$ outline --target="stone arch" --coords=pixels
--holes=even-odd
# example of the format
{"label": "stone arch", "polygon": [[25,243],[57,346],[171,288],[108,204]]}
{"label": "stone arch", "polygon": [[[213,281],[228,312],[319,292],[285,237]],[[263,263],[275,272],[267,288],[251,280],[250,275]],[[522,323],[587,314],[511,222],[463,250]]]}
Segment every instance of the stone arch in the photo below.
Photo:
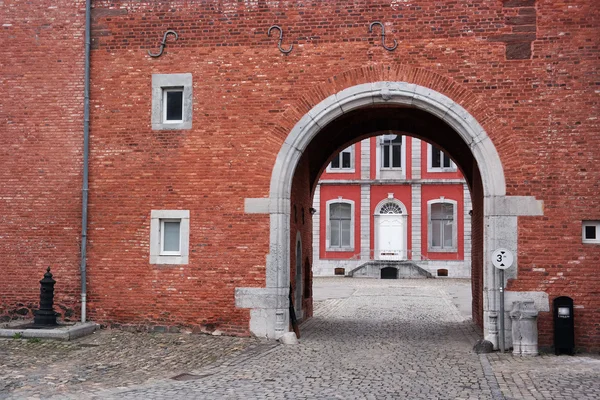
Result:
{"label": "stone arch", "polygon": [[[250,331],[257,335],[277,338],[288,330],[288,303],[290,250],[289,246],[290,218],[290,199],[292,180],[301,156],[320,130],[335,119],[355,110],[381,105],[392,105],[420,110],[439,118],[455,131],[469,148],[478,167],[483,192],[484,237],[483,241],[484,285],[486,292],[483,297],[484,304],[483,321],[485,338],[497,345],[497,317],[499,297],[497,291],[499,275],[492,269],[488,253],[498,246],[517,248],[516,219],[518,215],[542,215],[542,204],[533,197],[525,196],[506,196],[506,186],[504,172],[498,152],[486,132],[476,119],[458,102],[443,94],[427,87],[403,81],[377,81],[348,87],[322,100],[301,117],[286,137],[277,156],[271,178],[269,198],[255,199],[246,199],[245,210],[249,213],[270,213],[270,242],[266,273],[266,288],[236,288],[236,306],[251,309]],[[456,94],[463,104],[475,101],[451,82],[448,91]],[[424,79],[413,74],[412,80]]]}

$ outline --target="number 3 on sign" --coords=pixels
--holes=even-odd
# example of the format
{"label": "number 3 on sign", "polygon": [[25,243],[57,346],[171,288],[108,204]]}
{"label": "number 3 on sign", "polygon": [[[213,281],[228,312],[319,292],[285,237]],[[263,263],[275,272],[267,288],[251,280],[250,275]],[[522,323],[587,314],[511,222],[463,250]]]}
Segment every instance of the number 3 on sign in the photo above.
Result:
{"label": "number 3 on sign", "polygon": [[513,255],[511,251],[504,248],[499,248],[493,252],[492,257],[492,262],[495,267],[503,270],[509,268],[513,263],[514,259]]}

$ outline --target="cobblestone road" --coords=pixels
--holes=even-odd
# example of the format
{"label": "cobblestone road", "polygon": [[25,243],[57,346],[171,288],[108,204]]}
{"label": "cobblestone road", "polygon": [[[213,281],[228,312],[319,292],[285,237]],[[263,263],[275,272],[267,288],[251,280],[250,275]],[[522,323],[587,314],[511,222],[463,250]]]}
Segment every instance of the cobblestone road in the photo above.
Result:
{"label": "cobblestone road", "polygon": [[[465,301],[455,293],[468,289],[468,281],[452,280],[375,280],[332,278],[315,280],[315,317],[302,326],[301,344],[285,346],[256,340],[190,335],[188,340],[209,340],[203,350],[194,349],[194,342],[167,346],[172,351],[165,351],[127,369],[126,364],[135,362],[131,357],[116,357],[111,361],[119,364],[119,372],[106,379],[97,373],[82,383],[66,381],[60,391],[54,390],[50,398],[143,399],[561,399],[600,399],[600,357],[545,356],[525,358],[504,354],[477,355],[472,352],[472,344],[478,337],[471,323],[454,303]],[[58,382],[61,378],[61,368],[66,368],[65,376],[72,376],[73,369],[70,363],[54,361],[59,364],[47,366],[35,382],[27,377],[25,386],[3,388],[0,397],[21,398],[40,395],[39,384],[56,383],[43,377],[43,373],[51,373]],[[15,372],[1,358],[7,353],[14,367],[20,358],[0,343],[0,375],[5,382],[15,382]],[[79,360],[79,369],[84,370],[95,363],[111,366],[107,360],[95,360],[92,346],[86,360]],[[172,381],[175,372],[188,374],[180,377],[186,381]],[[156,344],[147,348],[151,354],[162,346]],[[182,354],[175,350],[181,346],[189,346]],[[16,373],[26,374],[26,368],[21,367]],[[207,366],[210,354],[215,362]],[[231,355],[219,358],[220,351]],[[181,335],[175,335],[173,340],[181,341]],[[142,385],[122,387],[136,382]]]}

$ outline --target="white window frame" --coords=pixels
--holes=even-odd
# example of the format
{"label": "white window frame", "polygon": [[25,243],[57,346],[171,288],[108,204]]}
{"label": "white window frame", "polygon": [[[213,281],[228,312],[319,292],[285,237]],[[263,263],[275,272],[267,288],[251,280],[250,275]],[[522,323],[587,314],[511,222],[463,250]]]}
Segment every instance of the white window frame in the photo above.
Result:
{"label": "white window frame", "polygon": [[[432,144],[428,143],[427,156],[427,172],[456,172],[457,170],[456,164],[449,157],[442,149],[438,148],[442,154],[442,158],[441,167],[432,167],[432,161],[433,157],[432,156],[433,148]],[[443,167],[443,157],[447,157],[450,162],[450,167]]]}
{"label": "white window frame", "polygon": [[[326,201],[326,251],[339,252],[347,252],[354,251],[355,233],[355,202],[351,200],[340,198],[336,199]],[[350,246],[334,247],[331,246],[331,231],[330,208],[330,204],[342,203],[349,204],[351,208],[350,215]]]}
{"label": "white window frame", "polygon": [[[458,251],[458,245],[457,247],[458,239],[457,235],[458,231],[458,212],[457,201],[449,199],[443,198],[445,199],[434,199],[427,202],[428,235],[428,252],[437,252],[452,253]],[[432,215],[431,208],[432,204],[439,204],[441,203],[448,204],[452,204],[453,208],[453,217],[452,236],[453,234],[452,243],[452,247],[448,248],[442,247],[433,247],[432,243],[433,235],[433,231],[431,215]]]}
{"label": "white window frame", "polygon": [[338,153],[336,156],[340,157],[343,152],[350,152],[350,158],[351,168],[342,168],[342,161],[340,158],[340,167],[336,168],[332,167],[332,162],[329,163],[326,170],[327,173],[355,173],[355,146],[351,145]]}
{"label": "white window frame", "polygon": [[[151,210],[150,233],[150,264],[173,264],[184,265],[189,263],[189,227],[190,215],[189,210]],[[163,251],[164,229],[163,230],[164,222],[180,222],[180,247],[178,252],[168,251]]]}
{"label": "white window frame", "polygon": [[[181,219],[173,219],[159,218],[160,227],[159,225],[160,235],[159,243],[160,245],[159,252],[162,257],[164,255],[169,256],[177,256],[181,255],[181,242],[182,242],[181,238],[182,234],[181,225]],[[179,223],[179,250],[175,251],[168,251],[164,250],[164,242],[165,244],[164,235],[165,231],[164,226],[165,222],[174,223]]]}
{"label": "white window frame", "polygon": [[[582,243],[587,244],[600,244],[600,221],[598,220],[584,220],[586,221],[582,221]],[[591,226],[595,227],[596,231],[596,239],[586,239],[585,235],[585,231],[586,227],[590,227]]]}
{"label": "white window frame", "polygon": [[402,138],[401,167],[383,167],[383,157],[382,153],[383,141],[383,134],[376,137],[376,164],[377,165],[376,172],[376,179],[405,179],[407,153],[406,144],[406,136],[392,132],[386,134],[400,135]]}
{"label": "white window frame", "polygon": [[[162,100],[163,108],[163,115],[162,124],[179,124],[183,122],[184,111],[186,104],[184,93],[184,87],[175,87],[173,88],[163,88],[163,96]],[[177,92],[182,93],[182,119],[178,120],[167,120],[167,97],[168,93],[172,93],[173,92]]]}
{"label": "white window frame", "polygon": [[[187,130],[192,128],[193,90],[191,73],[184,73],[180,74],[152,74],[152,104],[151,121],[153,130]],[[166,92],[176,90],[183,90],[182,109],[182,121],[166,121]]]}
{"label": "white window frame", "polygon": [[[405,154],[403,154],[405,151],[405,140],[404,135],[394,134],[390,134],[391,135],[400,136],[400,145],[399,143],[400,151],[400,156],[401,158],[400,163],[400,167],[396,167],[390,166],[387,167],[383,165],[384,159],[383,148],[385,144],[386,139],[384,138],[389,135],[383,135],[379,137],[379,144],[381,153],[380,168],[386,170],[401,170],[404,164],[403,162],[405,158]],[[393,165],[393,150],[392,152],[393,147],[398,146],[398,144],[394,145],[390,143],[390,164]]]}

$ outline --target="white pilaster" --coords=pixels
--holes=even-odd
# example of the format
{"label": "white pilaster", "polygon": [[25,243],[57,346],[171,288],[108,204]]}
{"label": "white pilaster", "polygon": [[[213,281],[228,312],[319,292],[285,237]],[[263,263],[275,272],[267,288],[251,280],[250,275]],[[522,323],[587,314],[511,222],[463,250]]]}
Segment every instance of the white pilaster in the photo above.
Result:
{"label": "white pilaster", "polygon": [[320,216],[321,212],[320,207],[320,191],[321,185],[317,184],[314,195],[313,199],[313,203],[312,207],[317,210],[312,216],[313,241],[312,245],[313,251],[313,256],[312,263],[313,273],[315,273],[315,266],[319,265],[320,235]]}
{"label": "white pilaster", "polygon": [[370,219],[371,215],[370,198],[370,184],[362,184],[361,187],[361,211],[360,230],[361,228],[360,237],[360,251],[362,260],[366,260],[370,259],[370,245],[371,241],[370,234]]}
{"label": "white pilaster", "polygon": [[412,253],[410,259],[415,260],[421,260],[421,247],[422,243],[421,230],[421,212],[422,214],[421,205],[421,192],[422,184],[413,184],[412,187],[411,212],[412,222],[411,226],[412,242],[411,240]]}
{"label": "white pilaster", "polygon": [[360,154],[361,160],[361,179],[365,180],[366,179],[370,179],[370,155],[371,151],[370,144],[371,143],[370,138],[368,138],[361,141],[361,156]]}
{"label": "white pilaster", "polygon": [[421,162],[421,145],[422,141],[418,139],[413,137],[412,140],[411,156],[412,164],[412,179],[421,179],[421,171],[422,167]]}

